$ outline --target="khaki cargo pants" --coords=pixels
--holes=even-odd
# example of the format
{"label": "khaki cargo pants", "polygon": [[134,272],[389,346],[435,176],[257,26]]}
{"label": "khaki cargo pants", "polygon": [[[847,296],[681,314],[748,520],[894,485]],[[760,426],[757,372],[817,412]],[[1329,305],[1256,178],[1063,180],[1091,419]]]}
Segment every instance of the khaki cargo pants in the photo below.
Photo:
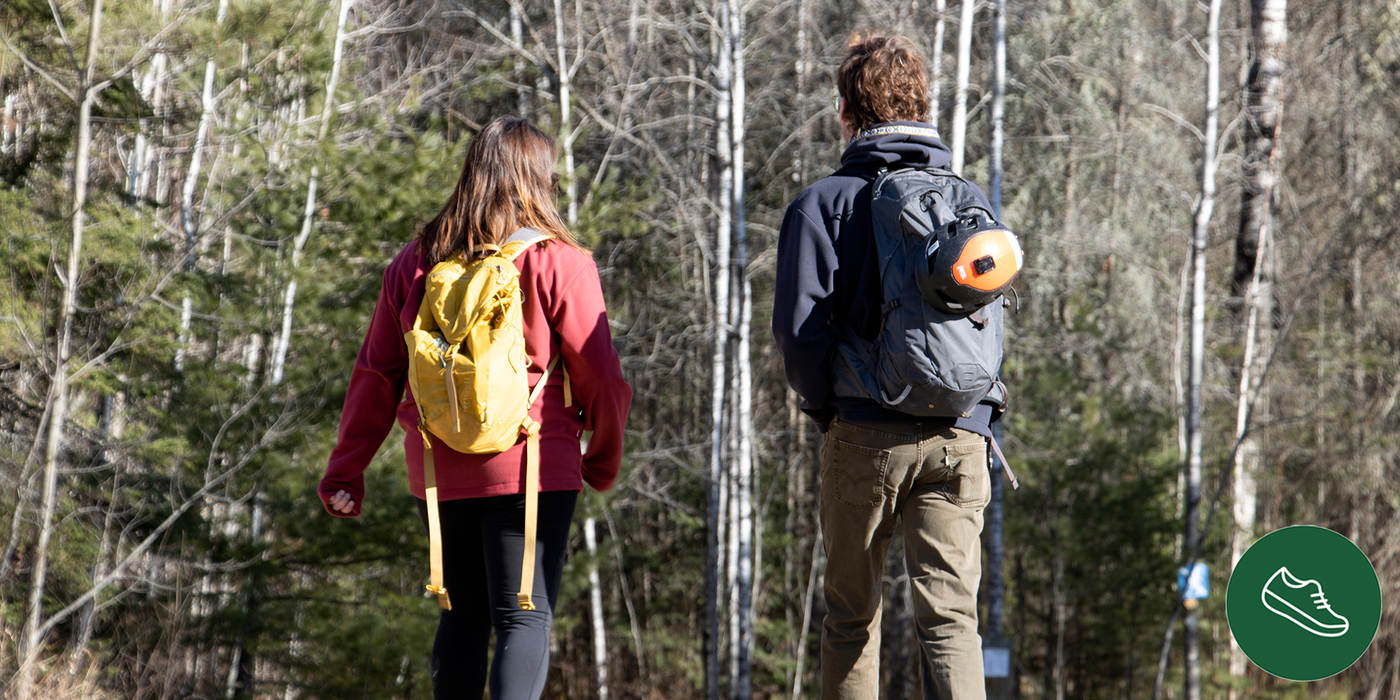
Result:
{"label": "khaki cargo pants", "polygon": [[837,419],[825,435],[822,455],[821,522],[827,558],[825,593],[828,610],[822,636],[822,696],[824,700],[879,700],[882,580],[887,551],[898,520],[903,522],[906,560],[910,574],[925,700],[984,700],[985,692],[976,600],[980,577],[980,540],[984,509],[990,497],[986,438],[967,431],[910,424],[850,423]]}

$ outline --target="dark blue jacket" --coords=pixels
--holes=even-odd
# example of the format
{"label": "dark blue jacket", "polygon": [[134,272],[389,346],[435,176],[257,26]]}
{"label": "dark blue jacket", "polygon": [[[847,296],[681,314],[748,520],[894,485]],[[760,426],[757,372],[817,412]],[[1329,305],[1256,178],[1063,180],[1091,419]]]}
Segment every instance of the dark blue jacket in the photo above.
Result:
{"label": "dark blue jacket", "polygon": [[784,358],[788,382],[804,400],[803,409],[825,429],[834,416],[857,422],[893,422],[958,427],[989,436],[993,407],[979,404],[968,418],[946,419],[911,416],[867,400],[832,396],[831,370],[834,336],[830,325],[842,323],[864,339],[873,340],[880,330],[882,297],[870,212],[870,189],[879,169],[912,166],[950,167],[952,154],[927,123],[895,122],[877,127],[904,126],[927,130],[929,134],[887,133],[854,139],[843,154],[841,169],[807,188],[788,208],[779,234],[773,324],[777,345]]}

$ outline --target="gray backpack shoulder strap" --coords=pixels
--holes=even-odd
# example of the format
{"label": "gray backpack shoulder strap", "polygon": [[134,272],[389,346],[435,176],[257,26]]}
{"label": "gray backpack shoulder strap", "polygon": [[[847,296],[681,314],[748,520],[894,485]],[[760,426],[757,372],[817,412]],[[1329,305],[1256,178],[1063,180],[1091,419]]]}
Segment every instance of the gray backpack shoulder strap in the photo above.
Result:
{"label": "gray backpack shoulder strap", "polygon": [[515,231],[502,245],[513,242],[522,241],[527,243],[528,246],[553,237],[531,227],[524,227]]}

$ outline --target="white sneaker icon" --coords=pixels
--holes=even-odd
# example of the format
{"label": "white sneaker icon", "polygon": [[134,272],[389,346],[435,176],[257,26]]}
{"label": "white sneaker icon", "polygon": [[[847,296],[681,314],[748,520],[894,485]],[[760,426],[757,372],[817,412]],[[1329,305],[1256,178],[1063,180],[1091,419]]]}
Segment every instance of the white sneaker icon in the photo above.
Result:
{"label": "white sneaker icon", "polygon": [[1267,609],[1293,622],[1312,634],[1322,637],[1335,638],[1346,634],[1349,628],[1349,620],[1334,611],[1323,592],[1321,585],[1317,580],[1301,580],[1290,573],[1286,567],[1280,567],[1267,581],[1261,593],[1262,602]]}

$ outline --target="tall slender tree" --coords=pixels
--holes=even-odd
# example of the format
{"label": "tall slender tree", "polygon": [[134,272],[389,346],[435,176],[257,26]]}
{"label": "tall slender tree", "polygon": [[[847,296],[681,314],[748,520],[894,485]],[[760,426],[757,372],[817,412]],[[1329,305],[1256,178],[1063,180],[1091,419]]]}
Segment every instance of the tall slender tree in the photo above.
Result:
{"label": "tall slender tree", "polygon": [[737,373],[738,393],[734,400],[737,426],[737,449],[733,457],[735,473],[737,545],[736,609],[731,613],[737,618],[736,676],[732,681],[734,700],[750,700],[752,684],[752,654],[754,642],[753,601],[756,579],[755,560],[760,543],[755,541],[756,526],[753,509],[754,471],[753,371],[751,356],[751,331],[753,308],[753,288],[748,272],[749,259],[745,191],[745,118],[746,102],[744,40],[744,4],[739,0],[726,0],[728,25],[726,33],[732,68],[730,127],[733,179],[732,189],[733,233],[736,242],[734,273],[737,277],[739,292],[735,369]]}
{"label": "tall slender tree", "polygon": [[65,273],[61,281],[63,291],[58,317],[59,333],[55,349],[49,399],[50,405],[44,453],[42,512],[31,577],[16,688],[19,700],[28,700],[33,687],[34,667],[44,636],[42,621],[50,542],[54,532],[54,520],[57,501],[57,477],[65,441],[64,430],[68,417],[69,377],[77,299],[82,260],[87,200],[91,173],[92,109],[100,93],[114,82],[112,78],[98,83],[96,78],[103,12],[103,0],[94,0],[90,11],[88,33],[81,82],[69,97],[79,97],[78,126],[72,182],[71,226]]}
{"label": "tall slender tree", "polygon": [[977,0],[962,0],[957,50],[956,87],[952,120],[952,158],[951,169],[960,175],[964,165],[966,143],[967,111],[967,96],[969,84],[971,57],[972,31]]}
{"label": "tall slender tree", "polygon": [[[297,277],[300,267],[303,251],[312,232],[320,171],[320,162],[313,162],[308,182],[300,232],[294,239],[289,274],[281,317],[281,329],[275,341],[271,377],[271,385],[281,384],[292,330],[293,313],[298,287]],[[340,0],[331,71],[327,80],[326,91],[319,119],[319,125],[315,144],[320,147],[329,135],[331,126],[337,111],[336,93],[343,61],[348,14],[357,0]],[[319,160],[319,153],[312,157]]]}
{"label": "tall slender tree", "polygon": [[[1006,76],[1006,0],[995,0],[993,87],[991,115],[992,130],[989,155],[990,185],[989,197],[994,217],[1002,219],[1003,161]],[[1002,573],[1003,553],[1003,527],[1004,523],[1003,502],[1004,489],[999,464],[994,460],[990,466],[991,494],[987,517],[988,539],[988,634],[993,640],[1002,637],[1002,621],[1004,587]],[[1001,425],[999,421],[994,427],[994,439],[1001,440]]]}
{"label": "tall slender tree", "polygon": [[[1191,241],[1191,307],[1186,429],[1188,452],[1186,466],[1185,513],[1183,558],[1191,565],[1197,561],[1201,547],[1198,514],[1201,490],[1202,452],[1202,396],[1205,347],[1206,253],[1216,191],[1220,56],[1219,24],[1221,0],[1211,0],[1208,11],[1206,59],[1207,67],[1205,108],[1200,170],[1200,189],[1194,212]],[[1188,601],[1184,629],[1185,655],[1185,700],[1201,700],[1200,642],[1199,638],[1200,610],[1195,601]]]}
{"label": "tall slender tree", "polygon": [[570,226],[576,225],[578,220],[578,184],[575,176],[574,145],[575,134],[572,121],[573,99],[572,91],[574,72],[577,66],[577,59],[572,67],[567,60],[565,36],[565,22],[562,0],[554,0],[554,14],[559,117],[558,136],[563,151],[565,192],[567,201],[566,219]]}
{"label": "tall slender tree", "polygon": [[947,0],[935,0],[935,26],[932,53],[932,81],[929,92],[929,123],[938,129],[941,108],[942,66],[946,25],[946,6]]}
{"label": "tall slender tree", "polygon": [[[214,86],[216,71],[216,52],[219,38],[217,34],[227,14],[228,0],[220,0],[215,21],[215,46],[206,62],[201,101],[201,115],[182,191],[181,210],[181,224],[186,252],[184,268],[193,269],[197,254],[199,219],[195,211],[194,198],[201,171],[203,158],[214,117],[216,106]],[[182,293],[182,312],[179,333],[179,346],[176,351],[175,366],[177,370],[183,370],[184,358],[188,348],[193,306],[188,288]]]}
{"label": "tall slender tree", "polygon": [[[1231,564],[1233,569],[1254,537],[1257,497],[1257,474],[1261,460],[1260,442],[1249,430],[1252,412],[1260,402],[1262,377],[1272,334],[1274,229],[1280,129],[1282,120],[1282,79],[1287,31],[1287,0],[1251,0],[1250,62],[1245,101],[1246,131],[1242,167],[1240,219],[1235,242],[1235,258],[1231,282],[1234,297],[1242,297],[1241,362],[1238,385],[1232,489],[1235,527],[1232,538]],[[1235,638],[1231,636],[1230,674],[1239,678],[1245,674],[1247,661]]]}
{"label": "tall slender tree", "polygon": [[584,530],[585,544],[589,557],[588,574],[593,641],[594,661],[597,694],[599,700],[608,700],[609,695],[606,632],[599,573],[597,561],[598,553],[596,531],[596,519],[590,516],[584,520]]}
{"label": "tall slender tree", "polygon": [[731,326],[731,251],[733,191],[733,173],[731,123],[732,53],[725,47],[728,28],[728,0],[718,0],[717,24],[712,30],[717,54],[714,67],[715,131],[715,155],[718,191],[715,196],[715,244],[713,250],[711,361],[711,389],[707,516],[706,584],[705,691],[706,700],[717,700],[720,696],[720,635],[722,588],[720,580],[723,518],[728,514],[725,506],[726,444],[725,391],[729,378],[727,358]]}

